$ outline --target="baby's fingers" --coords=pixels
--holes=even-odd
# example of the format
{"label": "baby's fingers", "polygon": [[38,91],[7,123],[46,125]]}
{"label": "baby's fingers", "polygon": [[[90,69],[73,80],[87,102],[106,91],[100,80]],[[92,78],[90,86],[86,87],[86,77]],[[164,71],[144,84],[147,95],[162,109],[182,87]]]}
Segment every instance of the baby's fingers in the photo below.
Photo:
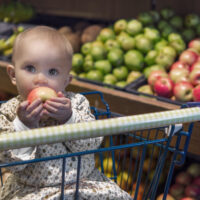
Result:
{"label": "baby's fingers", "polygon": [[34,120],[34,119],[38,119],[40,116],[41,111],[42,113],[43,108],[42,104],[39,104],[39,106],[32,110],[27,116],[27,118]]}
{"label": "baby's fingers", "polygon": [[42,106],[42,101],[39,99],[36,100],[32,102],[34,103],[29,104],[29,106],[28,106],[26,111],[30,113],[34,110],[39,106]]}

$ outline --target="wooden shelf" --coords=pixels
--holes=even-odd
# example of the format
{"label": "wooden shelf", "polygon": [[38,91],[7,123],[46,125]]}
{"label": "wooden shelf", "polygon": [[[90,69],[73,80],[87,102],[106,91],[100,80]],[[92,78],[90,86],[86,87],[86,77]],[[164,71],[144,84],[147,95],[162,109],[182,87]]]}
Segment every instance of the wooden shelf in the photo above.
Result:
{"label": "wooden shelf", "polygon": [[[76,92],[98,91],[102,92],[106,101],[109,105],[111,112],[118,113],[124,115],[131,115],[147,113],[163,111],[168,110],[178,109],[180,107],[177,105],[163,102],[153,99],[147,97],[139,96],[121,91],[116,90],[107,88],[84,82],[79,81],[74,79],[71,83],[67,88],[67,90]],[[6,66],[8,63],[0,61],[0,90],[8,92],[17,95],[17,90],[11,83],[6,72]],[[193,131],[189,147],[189,152],[196,155],[200,156],[200,150],[199,146],[200,140],[199,134],[200,126],[200,122],[196,122],[194,127],[194,131]],[[90,104],[98,108],[104,108],[103,103],[102,105],[101,100],[93,96],[88,96]]]}

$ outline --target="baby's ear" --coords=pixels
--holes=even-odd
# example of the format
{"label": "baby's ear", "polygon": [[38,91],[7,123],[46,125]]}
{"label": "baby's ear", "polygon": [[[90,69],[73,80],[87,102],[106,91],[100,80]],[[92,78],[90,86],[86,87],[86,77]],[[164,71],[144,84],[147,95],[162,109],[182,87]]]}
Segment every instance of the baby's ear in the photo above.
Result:
{"label": "baby's ear", "polygon": [[9,64],[8,66],[7,64],[7,72],[13,85],[16,85],[16,80],[15,73],[15,69],[13,65]]}

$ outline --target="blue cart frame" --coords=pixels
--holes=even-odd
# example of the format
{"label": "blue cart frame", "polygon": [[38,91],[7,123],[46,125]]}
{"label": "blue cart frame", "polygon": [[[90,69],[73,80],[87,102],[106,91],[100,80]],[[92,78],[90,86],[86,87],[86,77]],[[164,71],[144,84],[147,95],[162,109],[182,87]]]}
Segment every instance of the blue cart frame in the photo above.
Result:
{"label": "blue cart frame", "polygon": [[[182,127],[174,136],[173,134],[175,127],[174,125],[171,126],[171,130],[169,136],[166,135],[166,127],[159,127],[157,128],[139,131],[134,131],[130,133],[122,134],[118,135],[106,136],[103,143],[99,149],[67,154],[42,158],[18,162],[0,164],[0,173],[2,185],[3,185],[1,168],[4,168],[18,165],[50,161],[48,160],[62,159],[62,172],[61,195],[61,199],[64,200],[64,194],[65,178],[64,176],[66,159],[74,156],[78,157],[75,199],[79,199],[79,184],[81,160],[81,155],[91,154],[95,154],[97,162],[97,168],[103,173],[116,182],[125,190],[130,193],[134,200],[140,199],[143,200],[154,200],[159,193],[163,193],[163,199],[166,199],[173,173],[175,165],[181,165],[184,163],[193,127],[193,123],[190,123],[185,131]],[[95,95],[99,96],[101,101],[105,107],[104,109],[98,109],[95,107],[90,107],[96,119],[118,117],[119,115],[111,112],[109,106],[104,99],[102,92],[87,92],[81,94],[86,95]],[[160,181],[164,171],[168,173],[166,177],[164,177],[164,182]],[[109,161],[108,157],[112,159],[112,167],[108,171]],[[148,165],[144,173],[144,166],[146,158],[148,158]],[[191,106],[195,106],[199,105],[195,103],[191,103],[182,107]],[[184,137],[184,144],[182,148],[180,147],[181,141]],[[160,184],[164,187],[164,192],[158,188]],[[140,189],[141,185],[143,185],[142,190],[142,195]],[[152,176],[152,170],[154,171]],[[124,172],[126,172],[126,177],[124,173]],[[155,157],[156,159],[156,165],[155,162]]]}

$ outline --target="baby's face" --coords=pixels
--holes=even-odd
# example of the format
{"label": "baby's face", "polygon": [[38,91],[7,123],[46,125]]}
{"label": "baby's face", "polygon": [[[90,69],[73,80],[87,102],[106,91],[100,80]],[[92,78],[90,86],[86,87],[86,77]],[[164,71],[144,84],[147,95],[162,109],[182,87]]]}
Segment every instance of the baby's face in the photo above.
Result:
{"label": "baby's face", "polygon": [[62,46],[54,45],[46,39],[40,40],[42,39],[33,38],[35,39],[28,40],[23,41],[18,50],[17,55],[15,61],[15,69],[16,83],[19,94],[25,99],[31,90],[37,87],[46,86],[52,88],[57,92],[59,91],[63,92],[70,81],[71,77],[69,71],[71,64],[71,60],[68,60],[66,56],[66,51],[64,51]]}

